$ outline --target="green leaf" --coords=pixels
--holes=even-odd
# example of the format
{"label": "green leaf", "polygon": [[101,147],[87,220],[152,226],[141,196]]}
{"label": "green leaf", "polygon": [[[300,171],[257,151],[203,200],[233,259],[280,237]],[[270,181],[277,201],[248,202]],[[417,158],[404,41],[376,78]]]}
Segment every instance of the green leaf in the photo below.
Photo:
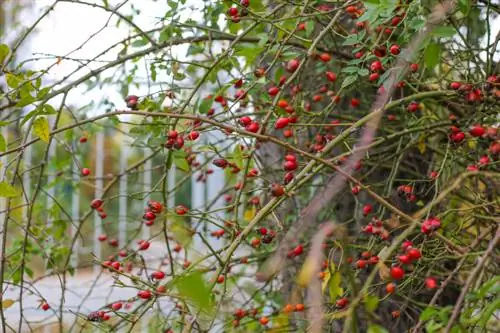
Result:
{"label": "green leaf", "polygon": [[360,70],[359,68],[358,75],[362,76],[366,76],[370,73],[368,69],[364,68],[361,68]]}
{"label": "green leaf", "polygon": [[314,29],[315,23],[315,21],[313,20],[308,20],[305,27],[305,31],[307,36],[310,36]]}
{"label": "green leaf", "polygon": [[190,167],[186,159],[186,153],[183,151],[175,151],[173,155],[174,163],[177,168],[185,172],[188,172],[190,169]]}
{"label": "green leaf", "polygon": [[49,123],[46,117],[39,117],[34,120],[33,125],[34,133],[43,141],[47,143],[49,143],[50,133]]}
{"label": "green leaf", "polygon": [[342,89],[343,89],[349,86],[358,80],[358,75],[353,75],[351,76],[347,76],[342,83],[341,88]]}
{"label": "green leaf", "polygon": [[469,13],[471,8],[471,1],[469,0],[459,0],[458,4],[459,10],[465,15],[463,16],[468,16]]}
{"label": "green leaf", "polygon": [[448,26],[438,26],[432,31],[432,35],[438,37],[444,37],[442,38],[450,37],[454,36],[456,33],[456,29],[452,27]]}
{"label": "green leaf", "polygon": [[0,152],[5,152],[7,147],[7,144],[5,139],[3,135],[0,132]]}
{"label": "green leaf", "polygon": [[343,68],[341,72],[349,73],[353,74],[351,73],[358,73],[359,69],[358,67],[345,67],[347,68]]}
{"label": "green leaf", "polygon": [[498,311],[500,308],[500,299],[498,298],[489,304],[483,309],[481,314],[481,318],[479,322],[479,325],[484,328],[492,317],[493,317],[494,312]]}
{"label": "green leaf", "polygon": [[22,79],[15,75],[10,73],[7,73],[6,76],[6,81],[9,87],[12,88],[17,88],[22,81]]}
{"label": "green leaf", "polygon": [[201,272],[196,272],[191,274],[180,277],[174,280],[174,285],[177,290],[182,297],[186,299],[187,302],[191,303],[195,306],[200,309],[205,310],[209,309],[211,303],[211,292],[209,287],[204,280]]}
{"label": "green leaf", "polygon": [[141,39],[136,40],[130,44],[134,47],[139,47],[147,45],[149,42],[149,40],[145,38],[141,38]]}
{"label": "green leaf", "polygon": [[336,298],[342,295],[343,291],[340,285],[342,279],[341,275],[339,271],[335,271],[331,277],[329,281],[329,291],[330,299],[332,303],[335,302]]}
{"label": "green leaf", "polygon": [[424,58],[426,66],[430,69],[433,69],[440,61],[441,48],[439,44],[434,43],[430,43],[427,47],[424,53]]}
{"label": "green leaf", "polygon": [[5,60],[8,55],[10,51],[10,48],[5,44],[0,44],[0,64],[2,64],[4,60]]}
{"label": "green leaf", "polygon": [[203,114],[207,114],[208,110],[212,107],[213,103],[213,98],[203,98],[201,102],[198,109],[199,113]]}
{"label": "green leaf", "polygon": [[159,43],[162,43],[169,40],[172,35],[172,30],[170,25],[161,31],[159,38]]}
{"label": "green leaf", "polygon": [[2,182],[0,182],[0,197],[4,197],[11,198],[16,197],[21,195],[21,192],[8,183],[4,181]]}
{"label": "green leaf", "polygon": [[431,307],[427,307],[420,315],[419,319],[423,321],[426,321],[437,315],[439,311],[435,308]]}
{"label": "green leaf", "polygon": [[388,332],[384,327],[374,324],[370,324],[368,328],[367,333],[388,333]]}
{"label": "green leaf", "polygon": [[417,17],[415,17],[408,23],[408,27],[415,30],[418,30],[424,27],[425,23],[425,20]]}
{"label": "green leaf", "polygon": [[365,307],[368,312],[372,312],[376,310],[380,301],[378,297],[371,295],[367,295],[364,299],[364,301]]}

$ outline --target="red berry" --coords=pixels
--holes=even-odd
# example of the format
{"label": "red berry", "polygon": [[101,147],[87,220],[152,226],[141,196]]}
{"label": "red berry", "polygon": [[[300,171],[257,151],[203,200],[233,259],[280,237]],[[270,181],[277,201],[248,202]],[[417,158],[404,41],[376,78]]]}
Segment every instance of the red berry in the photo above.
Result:
{"label": "red berry", "polygon": [[331,59],[331,55],[327,53],[323,53],[319,55],[319,59],[324,62],[329,62]]}
{"label": "red berry", "polygon": [[240,6],[241,5],[245,7],[248,7],[250,4],[250,0],[241,0],[240,2]]}
{"label": "red berry", "polygon": [[144,219],[150,221],[154,220],[156,217],[156,215],[151,211],[147,211],[149,212],[146,212],[143,216]]}
{"label": "red berry", "polygon": [[359,99],[355,98],[352,98],[351,101],[351,106],[355,108],[360,106],[360,102],[361,103]]}
{"label": "red berry", "polygon": [[383,69],[381,61],[377,60],[375,61],[373,61],[370,66],[370,70],[373,72],[377,72]]}
{"label": "red berry", "polygon": [[91,203],[91,208],[96,209],[100,208],[102,206],[103,202],[102,200],[98,199],[94,199]]}
{"label": "red berry", "polygon": [[472,127],[469,132],[472,136],[476,137],[480,137],[484,135],[486,133],[486,129],[480,126],[480,125],[476,125]]}
{"label": "red berry", "polygon": [[343,309],[341,308],[345,308],[349,303],[349,300],[345,297],[342,298],[336,301],[336,305],[337,307]]}
{"label": "red berry", "polygon": [[296,71],[300,64],[300,62],[296,59],[292,59],[287,63],[286,68],[287,71],[292,73]]}
{"label": "red berry", "polygon": [[285,171],[292,171],[297,169],[298,165],[296,161],[285,161],[283,166]]}
{"label": "red berry", "polygon": [[392,266],[390,270],[391,277],[395,280],[399,280],[403,278],[405,273],[404,274],[404,270],[401,267],[397,266]]}
{"label": "red berry", "polygon": [[214,165],[220,168],[225,169],[229,164],[227,160],[223,159],[215,159],[213,162]]}
{"label": "red berry", "polygon": [[298,256],[303,253],[303,246],[299,244],[299,245],[296,246],[293,250],[293,252],[294,256]]}
{"label": "red berry", "polygon": [[117,311],[121,309],[122,307],[122,303],[120,302],[116,302],[112,304],[111,307],[114,311]]}
{"label": "red berry", "polygon": [[365,216],[369,215],[372,211],[373,209],[372,205],[368,204],[365,204],[363,207],[363,215]]}
{"label": "red berry", "polygon": [[248,131],[253,133],[257,133],[258,132],[260,127],[259,123],[255,122],[250,123],[247,127],[246,125],[245,129]]}
{"label": "red berry", "polygon": [[461,88],[461,83],[457,82],[453,82],[450,84],[450,88],[454,90],[457,90]]}
{"label": "red berry", "polygon": [[275,123],[275,128],[277,129],[281,129],[285,127],[289,124],[289,118],[278,118]]}
{"label": "red berry", "polygon": [[81,172],[82,176],[85,176],[83,177],[90,175],[91,172],[90,169],[86,168],[82,168]]}
{"label": "red berry", "polygon": [[217,278],[216,282],[219,284],[222,284],[223,283],[225,279],[223,275],[219,275]]}
{"label": "red berry", "polygon": [[274,197],[279,197],[283,195],[285,191],[283,186],[279,184],[272,184],[271,187],[271,192]]}
{"label": "red berry", "polygon": [[417,260],[421,258],[422,256],[421,252],[420,250],[415,248],[410,248],[407,253],[411,260]]}
{"label": "red berry", "polygon": [[165,273],[161,271],[156,271],[151,274],[151,276],[152,278],[158,280],[163,279],[165,277]]}
{"label": "red berry", "polygon": [[196,140],[199,136],[199,133],[196,131],[192,131],[188,134],[187,138],[192,141]]}
{"label": "red berry", "polygon": [[396,55],[398,55],[400,52],[401,51],[399,46],[394,44],[394,45],[391,46],[390,49],[391,54]]}
{"label": "red berry", "polygon": [[438,283],[437,283],[436,279],[435,279],[431,277],[427,277],[425,280],[425,285],[427,289],[436,289],[438,287]]}
{"label": "red berry", "polygon": [[279,92],[279,88],[277,87],[272,87],[268,89],[268,94],[271,96],[276,96]]}
{"label": "red berry", "polygon": [[415,63],[412,63],[410,66],[411,71],[413,72],[417,72],[419,68],[419,65]]}
{"label": "red berry", "polygon": [[327,80],[331,82],[335,82],[337,78],[336,74],[334,72],[328,71],[326,73]]}
{"label": "red berry", "polygon": [[269,323],[269,319],[266,317],[261,317],[259,320],[259,322],[263,325],[267,325]]}
{"label": "red berry", "polygon": [[140,240],[139,242],[138,240],[139,250],[145,251],[143,250],[147,250],[150,246],[150,243],[148,241]]}
{"label": "red berry", "polygon": [[144,299],[150,299],[152,295],[150,291],[144,290],[142,290],[137,293],[137,295],[138,297]]}
{"label": "red berry", "polygon": [[159,202],[151,200],[148,201],[148,206],[151,210],[153,213],[158,214],[162,212],[163,210],[163,205]]}
{"label": "red berry", "polygon": [[351,190],[352,194],[356,195],[359,194],[359,193],[361,190],[360,186],[357,186],[357,185],[353,187],[352,188]]}
{"label": "red berry", "polygon": [[87,138],[86,136],[82,136],[81,138],[80,136],[79,142],[82,143],[86,143],[88,139]]}
{"label": "red berry", "polygon": [[252,121],[252,120],[249,116],[245,116],[243,117],[242,117],[238,120],[241,126],[245,126],[249,125]]}
{"label": "red berry", "polygon": [[415,102],[412,102],[408,105],[407,110],[412,113],[416,112],[419,108],[419,103],[414,101]]}
{"label": "red berry", "polygon": [[380,75],[377,73],[373,73],[369,75],[369,81],[375,81],[379,79]]}
{"label": "red berry", "polygon": [[386,285],[386,292],[389,294],[391,294],[395,292],[396,286],[395,284],[391,282]]}
{"label": "red berry", "polygon": [[50,309],[50,305],[48,303],[44,302],[45,303],[42,303],[41,307],[43,311],[46,311]]}
{"label": "red berry", "polygon": [[181,216],[186,214],[188,212],[188,208],[183,205],[178,205],[177,207],[176,205],[175,211],[177,215],[181,215]]}
{"label": "red berry", "polygon": [[103,234],[102,234],[98,236],[98,240],[101,242],[103,242],[107,240],[107,235]]}
{"label": "red berry", "polygon": [[356,267],[360,269],[362,269],[366,267],[366,261],[361,259],[356,262]]}
{"label": "red berry", "polygon": [[398,258],[399,261],[403,264],[410,264],[412,261],[413,260],[409,257],[411,256],[405,255],[400,255]]}

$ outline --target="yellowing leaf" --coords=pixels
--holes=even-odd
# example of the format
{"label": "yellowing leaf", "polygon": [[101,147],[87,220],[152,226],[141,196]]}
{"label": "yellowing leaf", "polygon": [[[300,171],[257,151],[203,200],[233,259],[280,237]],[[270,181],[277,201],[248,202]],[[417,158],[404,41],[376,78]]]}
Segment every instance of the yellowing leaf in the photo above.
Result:
{"label": "yellowing leaf", "polygon": [[322,281],[322,287],[321,285],[322,294],[324,294],[325,290],[329,283],[330,277],[331,279],[331,275],[330,271],[326,271],[325,274],[325,275]]}
{"label": "yellowing leaf", "polygon": [[18,190],[8,183],[4,181],[2,182],[0,182],[0,197],[6,197],[10,198],[19,196],[21,194]]}
{"label": "yellowing leaf", "polygon": [[6,309],[12,306],[15,302],[14,300],[10,299],[4,299],[6,300],[2,300],[2,308],[5,309]]}
{"label": "yellowing leaf", "polygon": [[49,143],[50,134],[50,130],[48,121],[46,117],[39,117],[33,121],[33,128],[36,135],[43,141],[47,143]]}
{"label": "yellowing leaf", "polygon": [[333,275],[329,282],[329,289],[330,299],[332,303],[336,300],[338,296],[342,295],[344,291],[343,290],[340,285],[341,283],[342,277],[339,271],[336,271]]}
{"label": "yellowing leaf", "polygon": [[267,332],[283,332],[283,328],[285,328],[289,326],[289,319],[288,315],[284,314],[281,314],[274,318],[273,319],[273,327]]}
{"label": "yellowing leaf", "polygon": [[302,287],[306,287],[314,276],[315,276],[314,271],[314,266],[315,266],[313,261],[311,258],[307,258],[303,265],[301,270],[297,278],[297,283]]}
{"label": "yellowing leaf", "polygon": [[170,230],[172,233],[176,241],[180,243],[183,247],[188,247],[192,240],[192,236],[193,236],[192,232],[184,226],[178,223],[173,223],[171,226]]}
{"label": "yellowing leaf", "polygon": [[244,215],[244,219],[248,221],[252,220],[256,214],[256,212],[257,210],[255,205],[251,205],[245,210]]}
{"label": "yellowing leaf", "polygon": [[425,136],[423,135],[421,135],[418,142],[417,147],[420,153],[423,154],[425,153],[426,149]]}

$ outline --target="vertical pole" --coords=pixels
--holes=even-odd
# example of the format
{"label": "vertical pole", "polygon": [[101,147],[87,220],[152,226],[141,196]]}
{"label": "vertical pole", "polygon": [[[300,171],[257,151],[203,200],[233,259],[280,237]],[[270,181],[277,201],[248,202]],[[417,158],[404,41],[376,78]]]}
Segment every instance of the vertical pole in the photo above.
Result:
{"label": "vertical pole", "polygon": [[[6,172],[7,159],[7,155],[5,155],[0,158],[0,181],[7,180],[4,176]],[[6,219],[6,213],[0,213],[0,249],[3,244],[1,244],[3,237],[3,231],[4,219]],[[6,142],[7,145],[8,141],[8,130],[7,126],[3,126],[2,128],[1,126],[1,133]],[[6,198],[0,197],[0,211],[2,211],[7,208],[6,207]]]}
{"label": "vertical pole", "polygon": [[[144,180],[143,179],[144,187],[143,189],[145,194],[144,197],[144,206],[146,207],[148,201],[150,197],[150,193],[152,184],[152,159],[148,159],[144,165],[144,170],[143,174]],[[142,239],[149,239],[150,237],[150,228],[144,225],[143,224],[142,231]],[[145,149],[145,156],[147,156],[151,153],[151,149]]]}
{"label": "vertical pole", "polygon": [[[102,198],[103,192],[103,177],[104,169],[103,171],[104,155],[104,134],[102,131],[97,133],[96,138],[96,147],[95,184],[95,198]],[[94,254],[97,258],[101,258],[101,245],[99,241],[98,242],[98,237],[102,232],[101,218],[99,216],[96,211],[94,218],[94,229],[93,250]],[[100,265],[94,265],[94,274],[98,274],[100,270]]]}
{"label": "vertical pole", "polygon": [[[56,151],[56,143],[53,138],[50,142],[48,149],[48,157],[47,162],[48,164],[46,168],[47,174],[47,186],[48,184],[46,207],[49,214],[47,218],[47,227],[50,229],[53,223],[53,219],[50,215],[53,204],[53,198],[55,198],[55,186],[52,185],[55,179],[54,169],[51,165],[51,161],[53,161],[55,157]],[[53,245],[53,241],[52,236],[49,236],[48,240],[48,244],[49,250]],[[53,122],[49,120],[50,128],[52,128]]]}
{"label": "vertical pole", "polygon": [[125,172],[127,167],[128,153],[128,147],[125,142],[122,142],[120,158],[120,174],[119,197],[119,220],[118,231],[119,235],[118,240],[121,247],[127,242],[127,180],[127,176]]}
{"label": "vertical pole", "polygon": [[[72,193],[72,204],[71,213],[72,217],[71,234],[72,240],[76,235],[78,227],[80,222],[79,218],[80,202],[80,172],[78,164],[76,161],[73,161],[72,168],[72,179],[74,187]],[[78,251],[80,246],[80,242],[78,238],[76,239],[74,250],[71,256],[71,266],[76,269],[78,262]],[[73,152],[76,152],[76,144],[73,144]]]}

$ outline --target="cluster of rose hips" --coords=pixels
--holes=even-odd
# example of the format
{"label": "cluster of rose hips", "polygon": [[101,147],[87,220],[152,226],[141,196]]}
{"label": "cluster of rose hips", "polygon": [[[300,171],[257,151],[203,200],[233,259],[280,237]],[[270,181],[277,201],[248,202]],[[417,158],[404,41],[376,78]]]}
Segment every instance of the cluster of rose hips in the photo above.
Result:
{"label": "cluster of rose hips", "polygon": [[385,240],[389,239],[389,231],[383,226],[383,222],[379,219],[374,217],[370,223],[369,223],[364,227],[362,229],[363,232],[369,234],[376,236],[379,236],[381,240]]}
{"label": "cluster of rose hips", "polygon": [[[164,145],[166,149],[175,149],[179,150],[183,148],[185,143],[185,140],[194,141],[199,138],[200,135],[198,131],[195,130],[191,131],[184,136],[180,135],[179,134],[176,130],[170,130],[167,135],[167,140]],[[195,121],[194,123],[194,127],[198,127],[201,123],[200,121]]]}
{"label": "cluster of rose hips", "polygon": [[240,0],[240,4],[243,8],[239,11],[237,7],[232,7],[228,9],[227,14],[231,17],[231,21],[234,23],[238,23],[240,22],[240,18],[248,15],[248,11],[246,9],[250,4],[250,0]]}
{"label": "cluster of rose hips", "polygon": [[[248,316],[249,317],[256,319],[259,311],[255,308],[253,308],[249,310],[245,310],[241,308],[238,308],[234,311],[233,316],[234,316],[233,325],[234,327],[238,327],[242,319]],[[261,318],[260,316],[259,322],[263,325],[267,325],[269,321],[270,320],[266,317],[262,316]]]}
{"label": "cluster of rose hips", "polygon": [[254,237],[250,242],[251,246],[255,248],[259,247],[261,243],[268,244],[270,244],[276,236],[276,232],[272,230],[268,230],[267,228],[263,227],[259,227],[258,229],[257,227],[257,232],[258,236]]}
{"label": "cluster of rose hips", "polygon": [[367,265],[376,265],[379,261],[379,257],[375,255],[372,255],[370,251],[365,251],[361,253],[361,258],[356,261],[355,266],[355,267],[359,269],[363,269],[367,267]]}
{"label": "cluster of rose hips", "polygon": [[438,229],[441,225],[440,219],[436,217],[429,217],[428,219],[424,220],[424,221],[421,226],[421,232],[428,235],[432,233],[434,231]]}
{"label": "cluster of rose hips", "polygon": [[496,98],[500,98],[500,91],[499,87],[500,83],[500,76],[492,75],[487,78],[486,83],[483,90],[468,83],[462,83],[454,81],[450,83],[450,89],[455,90],[464,95],[466,102],[472,103],[477,102],[481,102],[485,97],[485,93],[493,89],[493,93]]}
{"label": "cluster of rose hips", "polygon": [[397,189],[397,193],[398,195],[406,198],[407,202],[415,202],[417,198],[415,194],[414,195],[414,190],[413,186],[409,185],[399,185]]}
{"label": "cluster of rose hips", "polygon": [[231,173],[235,174],[240,172],[241,170],[236,164],[229,161],[223,158],[217,158],[219,159],[215,159],[212,161],[213,165],[222,169],[227,169],[225,168],[230,167],[231,169]]}
{"label": "cluster of rose hips", "polygon": [[149,226],[153,225],[158,213],[159,214],[162,213],[163,209],[163,205],[159,202],[153,200],[149,200],[145,209],[145,212],[143,216],[144,222],[145,225]]}
{"label": "cluster of rose hips", "polygon": [[91,203],[91,208],[96,210],[98,213],[101,219],[105,219],[107,216],[102,206],[103,205],[103,201],[100,199],[94,199]]}

